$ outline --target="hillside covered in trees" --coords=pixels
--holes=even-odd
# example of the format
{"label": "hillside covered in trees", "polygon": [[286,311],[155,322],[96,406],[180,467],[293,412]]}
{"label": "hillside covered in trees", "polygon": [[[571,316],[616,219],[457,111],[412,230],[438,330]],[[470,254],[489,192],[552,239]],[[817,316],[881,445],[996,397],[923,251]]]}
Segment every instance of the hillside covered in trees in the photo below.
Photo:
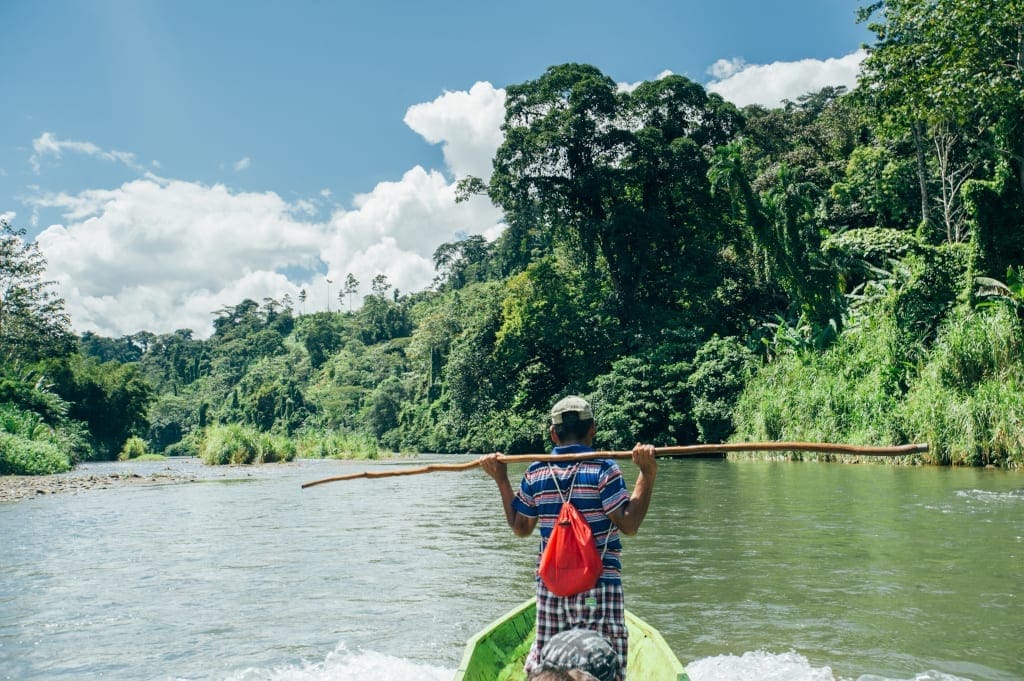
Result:
{"label": "hillside covered in trees", "polygon": [[[290,299],[245,300],[216,312],[212,337],[198,340],[190,330],[112,338],[73,334],[61,302],[42,279],[46,267],[37,248],[6,224],[0,241],[0,473],[53,473],[79,460],[151,452],[204,455],[215,461],[331,455],[344,451],[518,452],[544,449],[544,414],[554,400],[568,393],[586,394],[596,406],[602,447],[756,439],[823,440],[875,445],[927,440],[935,463],[1020,466],[1024,457],[1024,2],[964,3],[951,0],[887,0],[860,12],[875,33],[857,90],[824,89],[775,109],[734,106],[682,76],[669,76],[625,92],[595,66],[554,65],[535,80],[508,87],[503,139],[489,179],[461,178],[460,198],[484,193],[503,210],[508,228],[494,243],[475,235],[435,250],[436,282],[429,290],[401,294],[380,275],[357,311],[299,314]],[[244,439],[251,454],[238,459],[231,448]]]}

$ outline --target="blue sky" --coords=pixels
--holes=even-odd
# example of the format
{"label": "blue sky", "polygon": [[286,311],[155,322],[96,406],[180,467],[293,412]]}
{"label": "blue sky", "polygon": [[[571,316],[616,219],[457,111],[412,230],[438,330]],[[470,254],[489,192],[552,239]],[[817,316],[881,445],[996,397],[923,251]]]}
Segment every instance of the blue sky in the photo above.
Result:
{"label": "blue sky", "polygon": [[118,335],[143,329],[158,332],[190,327],[205,336],[213,311],[244,299],[309,291],[308,311],[339,305],[327,283],[353,272],[365,285],[379,272],[404,291],[423,289],[432,280],[431,255],[437,245],[469,233],[500,234],[501,214],[483,200],[455,206],[451,201],[453,181],[467,172],[483,175],[498,143],[503,87],[538,77],[550,65],[573,61],[593,64],[625,87],[670,72],[687,76],[741,105],[753,101],[771,105],[827,84],[853,84],[861,45],[872,37],[853,17],[859,0],[588,2],[573,0],[537,2],[234,2],[94,0],[62,1],[3,0],[0,4],[0,86],[6,99],[0,127],[0,214],[39,240],[76,329]]}

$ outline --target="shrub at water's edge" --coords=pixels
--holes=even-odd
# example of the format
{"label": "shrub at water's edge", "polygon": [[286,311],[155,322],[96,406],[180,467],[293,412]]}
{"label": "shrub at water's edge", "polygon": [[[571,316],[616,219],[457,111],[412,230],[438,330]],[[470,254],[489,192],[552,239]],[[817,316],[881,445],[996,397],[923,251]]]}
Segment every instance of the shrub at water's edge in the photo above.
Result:
{"label": "shrub at water's edge", "polygon": [[50,442],[39,440],[30,440],[22,436],[0,431],[0,475],[44,475],[65,472],[72,468],[70,457],[56,445]]}
{"label": "shrub at water's edge", "polygon": [[266,463],[293,460],[296,455],[296,448],[293,442],[285,437],[261,432],[251,427],[235,424],[212,426],[206,429],[199,450],[199,455],[205,463],[212,465]]}
{"label": "shrub at water's edge", "polygon": [[316,431],[307,431],[298,437],[297,441],[298,457],[303,458],[377,459],[380,453],[379,447],[376,439],[369,434],[337,431],[320,432]]}
{"label": "shrub at water's edge", "polygon": [[118,456],[118,461],[136,460],[151,454],[145,441],[141,438],[137,436],[131,436],[124,444]]}
{"label": "shrub at water's edge", "polygon": [[239,424],[209,426],[198,437],[197,454],[207,465],[268,463],[290,461],[296,458],[377,459],[381,453],[376,440],[368,434],[334,431],[323,432],[308,431],[294,437],[261,432],[254,428]]}
{"label": "shrub at water's edge", "polygon": [[0,475],[41,475],[65,472],[73,468],[74,452],[69,436],[49,427],[39,415],[10,404],[0,404]]}

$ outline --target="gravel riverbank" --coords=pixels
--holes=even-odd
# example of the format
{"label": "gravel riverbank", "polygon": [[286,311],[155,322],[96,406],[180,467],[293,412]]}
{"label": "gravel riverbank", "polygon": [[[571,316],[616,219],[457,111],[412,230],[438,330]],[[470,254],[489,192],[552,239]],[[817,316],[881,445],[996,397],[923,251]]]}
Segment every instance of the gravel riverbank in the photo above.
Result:
{"label": "gravel riverbank", "polygon": [[27,498],[55,494],[75,494],[95,489],[130,486],[168,484],[191,482],[197,479],[197,475],[174,472],[161,472],[142,475],[134,472],[107,473],[80,475],[68,474],[37,476],[0,476],[0,503],[15,501]]}

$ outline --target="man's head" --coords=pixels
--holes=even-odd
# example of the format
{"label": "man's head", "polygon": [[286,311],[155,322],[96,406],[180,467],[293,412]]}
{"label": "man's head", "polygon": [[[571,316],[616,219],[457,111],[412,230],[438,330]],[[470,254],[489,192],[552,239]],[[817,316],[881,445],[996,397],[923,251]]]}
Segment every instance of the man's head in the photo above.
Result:
{"label": "man's head", "polygon": [[559,400],[551,409],[551,435],[556,444],[569,444],[580,443],[590,445],[593,439],[595,426],[593,412],[588,402],[580,397],[572,395]]}
{"label": "man's head", "polygon": [[538,670],[569,671],[576,670],[584,672],[598,681],[615,681],[618,675],[619,665],[615,650],[608,641],[598,633],[587,629],[576,628],[561,632],[553,637],[545,644],[540,656]]}

